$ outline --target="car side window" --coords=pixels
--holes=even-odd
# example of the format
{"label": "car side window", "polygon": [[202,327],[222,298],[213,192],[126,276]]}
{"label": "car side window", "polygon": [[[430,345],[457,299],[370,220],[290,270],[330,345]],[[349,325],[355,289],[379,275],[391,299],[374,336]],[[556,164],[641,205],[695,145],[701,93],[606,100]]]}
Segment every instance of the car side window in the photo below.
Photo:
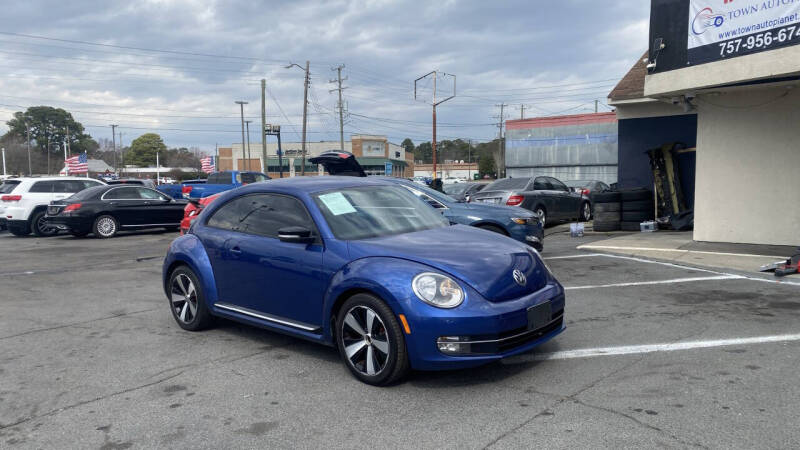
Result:
{"label": "car side window", "polygon": [[539,177],[534,180],[534,182],[533,186],[534,190],[551,190],[553,189],[549,181],[544,177]]}
{"label": "car side window", "polygon": [[558,180],[554,178],[549,178],[549,180],[552,186],[553,186],[553,190],[559,191],[570,192],[570,190],[565,184]]}
{"label": "car side window", "polygon": [[140,198],[146,200],[156,200],[166,198],[160,193],[152,189],[144,188],[137,188],[138,193]]}
{"label": "car side window", "polygon": [[109,200],[140,200],[141,198],[138,192],[138,188],[132,187],[121,187],[112,189],[104,194],[102,199]]}
{"label": "car side window", "polygon": [[54,193],[54,183],[51,181],[38,181],[33,184],[29,190],[30,193]]}
{"label": "car side window", "polygon": [[207,226],[273,238],[278,238],[278,229],[295,226],[309,228],[316,235],[316,228],[304,205],[297,199],[289,196],[273,194],[255,194],[241,197],[231,201],[219,208],[208,221]]}

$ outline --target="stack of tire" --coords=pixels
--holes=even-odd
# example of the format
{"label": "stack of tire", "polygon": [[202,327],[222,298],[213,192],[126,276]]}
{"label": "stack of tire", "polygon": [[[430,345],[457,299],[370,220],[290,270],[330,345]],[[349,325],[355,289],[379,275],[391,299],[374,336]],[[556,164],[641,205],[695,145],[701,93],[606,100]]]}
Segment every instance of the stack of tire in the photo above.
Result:
{"label": "stack of tire", "polygon": [[603,192],[592,194],[593,214],[594,218],[593,227],[594,231],[599,232],[603,232],[616,231],[620,230],[621,224],[621,213],[622,215],[621,201],[622,197],[620,192]]}
{"label": "stack of tire", "polygon": [[621,202],[621,216],[620,229],[623,231],[640,231],[640,224],[643,222],[653,220],[655,215],[654,208],[654,201],[652,191],[644,188],[620,190]]}

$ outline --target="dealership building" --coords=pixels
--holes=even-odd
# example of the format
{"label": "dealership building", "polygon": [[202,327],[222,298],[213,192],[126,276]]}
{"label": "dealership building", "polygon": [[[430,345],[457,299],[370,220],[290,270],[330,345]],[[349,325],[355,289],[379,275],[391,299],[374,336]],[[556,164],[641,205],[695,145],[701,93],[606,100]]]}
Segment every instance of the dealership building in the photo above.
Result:
{"label": "dealership building", "polygon": [[641,152],[672,142],[683,142],[682,148],[692,153],[684,163],[687,172],[693,171],[694,240],[700,241],[782,245],[800,245],[800,200],[797,195],[800,184],[800,45],[800,1],[708,0],[652,0],[648,54],[632,70],[609,97],[617,109],[620,127],[620,185],[653,187],[645,172]]}
{"label": "dealership building", "polygon": [[[279,177],[282,163],[284,176],[299,176],[302,171],[302,142],[281,142],[282,158],[278,158],[278,145],[277,140],[267,143],[266,168],[262,163],[262,142],[251,142],[249,158],[248,157],[246,147],[239,143],[235,143],[228,147],[218,148],[217,170],[242,170],[261,171],[272,177]],[[413,153],[407,153],[402,146],[389,142],[386,136],[368,135],[352,135],[349,140],[344,142],[344,150],[352,153],[368,175],[385,175],[397,177],[412,177],[414,172]],[[306,142],[306,176],[324,175],[323,167],[312,164],[307,160],[329,150],[340,150],[340,141]]]}

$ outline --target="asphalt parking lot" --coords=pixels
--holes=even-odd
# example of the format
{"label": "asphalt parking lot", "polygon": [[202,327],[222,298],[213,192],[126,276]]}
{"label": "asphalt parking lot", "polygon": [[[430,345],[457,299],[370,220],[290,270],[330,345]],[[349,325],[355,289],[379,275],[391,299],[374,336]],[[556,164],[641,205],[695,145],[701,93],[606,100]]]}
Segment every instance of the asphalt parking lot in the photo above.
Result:
{"label": "asphalt parking lot", "polygon": [[298,447],[371,448],[691,447],[726,448],[798,447],[800,390],[796,382],[800,351],[800,286],[748,278],[741,274],[580,252],[574,248],[595,238],[573,239],[561,233],[547,238],[545,258],[567,290],[567,331],[537,351],[478,369],[437,373],[413,373],[403,384],[376,389],[356,381],[341,364],[334,349],[229,322],[202,333],[183,332],[173,321],[161,288],[161,260],[174,234],[157,232],[128,235],[109,240],[62,238],[0,238],[0,448],[231,448]]}

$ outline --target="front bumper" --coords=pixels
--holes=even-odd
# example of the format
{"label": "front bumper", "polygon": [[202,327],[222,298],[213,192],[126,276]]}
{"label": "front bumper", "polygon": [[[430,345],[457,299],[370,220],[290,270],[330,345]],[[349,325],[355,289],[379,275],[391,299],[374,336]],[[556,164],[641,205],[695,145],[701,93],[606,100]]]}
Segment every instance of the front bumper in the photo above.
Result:
{"label": "front bumper", "polygon": [[[467,294],[471,299],[457,308],[431,315],[427,307],[413,308],[419,312],[406,312],[412,333],[405,335],[412,367],[419,370],[444,370],[474,367],[528,351],[552,339],[564,330],[564,312],[565,300],[563,288],[556,281],[551,281],[541,290],[514,300],[497,303],[488,302],[473,291]],[[445,336],[465,336],[465,342],[474,343],[469,354],[452,355],[439,350],[438,341]],[[536,329],[528,331],[528,308],[550,302],[551,321]]]}
{"label": "front bumper", "polygon": [[539,222],[534,224],[522,225],[516,225],[509,227],[509,232],[512,238],[519,241],[527,244],[539,250],[543,248],[544,236],[544,231]]}

